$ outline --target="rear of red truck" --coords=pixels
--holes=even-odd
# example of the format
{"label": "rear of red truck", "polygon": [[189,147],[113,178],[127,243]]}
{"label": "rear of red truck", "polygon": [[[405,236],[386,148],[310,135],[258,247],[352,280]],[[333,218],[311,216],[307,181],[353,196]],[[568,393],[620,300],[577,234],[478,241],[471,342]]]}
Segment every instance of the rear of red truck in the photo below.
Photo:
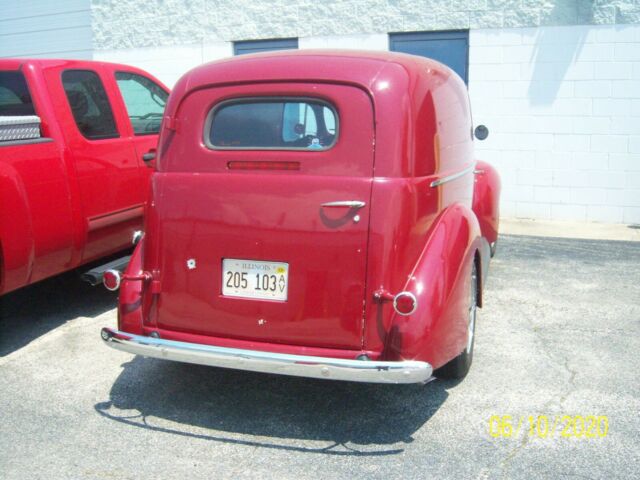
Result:
{"label": "rear of red truck", "polygon": [[[478,223],[471,210],[474,180],[468,104],[461,107],[455,128],[465,128],[450,138],[442,131],[443,139],[455,145],[459,181],[437,190],[430,185],[447,176],[446,170],[434,175],[434,152],[413,140],[416,126],[437,131],[433,108],[414,106],[428,101],[429,88],[403,70],[409,59],[386,54],[311,53],[257,55],[205,65],[182,77],[169,101],[160,140],[158,169],[152,176],[152,198],[146,216],[145,234],[124,277],[113,277],[112,288],[120,284],[119,329],[102,329],[103,339],[114,348],[149,356],[223,367],[331,379],[387,383],[413,383],[429,380],[436,362],[440,366],[464,349],[467,339],[470,279],[476,253],[483,249]],[[451,205],[460,212],[454,220],[441,222],[455,237],[451,245],[436,238],[436,244],[460,263],[436,294],[447,307],[439,310],[431,302],[418,305],[431,285],[411,285],[437,218]],[[442,313],[442,321],[432,330],[432,350],[416,349],[430,328],[422,319],[430,313]],[[466,328],[442,336],[443,328],[455,319]],[[422,330],[401,340],[399,334],[410,323]],[[456,103],[457,82],[445,96]],[[432,167],[413,161],[418,151]],[[411,96],[423,89],[419,101]],[[436,345],[435,338],[450,345]]]}

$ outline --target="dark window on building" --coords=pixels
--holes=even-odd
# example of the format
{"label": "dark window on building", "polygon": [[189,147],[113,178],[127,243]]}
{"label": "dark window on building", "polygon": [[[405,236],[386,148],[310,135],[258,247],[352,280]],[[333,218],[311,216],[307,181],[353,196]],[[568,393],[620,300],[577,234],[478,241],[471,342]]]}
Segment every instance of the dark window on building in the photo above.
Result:
{"label": "dark window on building", "polygon": [[115,77],[126,107],[135,135],[155,134],[159,132],[162,118],[168,95],[161,87],[151,80],[144,76],[127,72],[116,72]]}
{"label": "dark window on building", "polygon": [[259,40],[255,41],[242,41],[234,42],[234,55],[238,55],[263,52],[270,51],[281,50],[298,49],[298,38],[289,38],[287,39]]}
{"label": "dark window on building", "polygon": [[0,71],[0,116],[26,116],[35,115],[35,111],[30,93],[29,92],[26,81],[21,71]]}
{"label": "dark window on building", "polygon": [[448,66],[453,70],[468,84],[468,64],[469,34],[466,29],[465,31],[455,31],[400,33],[390,34],[390,50],[393,51],[428,57],[438,61]]}
{"label": "dark window on building", "polygon": [[95,72],[87,70],[67,70],[62,73],[62,83],[77,126],[83,136],[93,140],[118,137],[117,129],[109,100],[101,80]]}
{"label": "dark window on building", "polygon": [[274,98],[262,100],[237,100],[225,102],[214,108],[208,119],[205,135],[209,147],[216,149],[252,149],[305,150],[325,150],[332,147],[336,141],[338,130],[338,123],[335,111],[330,105],[320,100],[288,98],[281,99]]}

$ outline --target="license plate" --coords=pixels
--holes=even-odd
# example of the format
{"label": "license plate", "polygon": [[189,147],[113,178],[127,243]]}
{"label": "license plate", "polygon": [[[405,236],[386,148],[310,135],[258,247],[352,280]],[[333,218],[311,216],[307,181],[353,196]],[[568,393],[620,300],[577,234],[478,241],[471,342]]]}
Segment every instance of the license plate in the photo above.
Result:
{"label": "license plate", "polygon": [[288,290],[288,275],[289,267],[288,263],[233,259],[223,259],[222,266],[222,296],[286,301]]}

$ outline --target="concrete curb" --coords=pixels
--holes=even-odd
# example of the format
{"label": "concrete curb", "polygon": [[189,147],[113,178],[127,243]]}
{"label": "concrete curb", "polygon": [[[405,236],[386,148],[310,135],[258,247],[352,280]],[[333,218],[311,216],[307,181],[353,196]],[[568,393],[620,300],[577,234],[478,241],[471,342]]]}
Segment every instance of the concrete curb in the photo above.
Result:
{"label": "concrete curb", "polygon": [[635,241],[640,242],[640,228],[635,228],[631,226],[623,224],[610,224],[581,222],[557,221],[506,218],[501,218],[499,230],[501,234],[567,238],[602,240]]}

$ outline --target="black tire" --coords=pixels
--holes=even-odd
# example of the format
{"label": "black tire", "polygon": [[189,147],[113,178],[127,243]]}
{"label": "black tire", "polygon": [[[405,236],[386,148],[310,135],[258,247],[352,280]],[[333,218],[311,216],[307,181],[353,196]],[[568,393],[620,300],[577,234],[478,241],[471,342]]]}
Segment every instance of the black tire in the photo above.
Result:
{"label": "black tire", "polygon": [[467,346],[459,355],[449,362],[435,371],[435,376],[444,379],[461,379],[465,377],[469,371],[471,366],[473,354],[475,325],[477,314],[477,305],[478,279],[476,262],[474,260],[472,268],[469,297],[468,318],[469,339]]}

